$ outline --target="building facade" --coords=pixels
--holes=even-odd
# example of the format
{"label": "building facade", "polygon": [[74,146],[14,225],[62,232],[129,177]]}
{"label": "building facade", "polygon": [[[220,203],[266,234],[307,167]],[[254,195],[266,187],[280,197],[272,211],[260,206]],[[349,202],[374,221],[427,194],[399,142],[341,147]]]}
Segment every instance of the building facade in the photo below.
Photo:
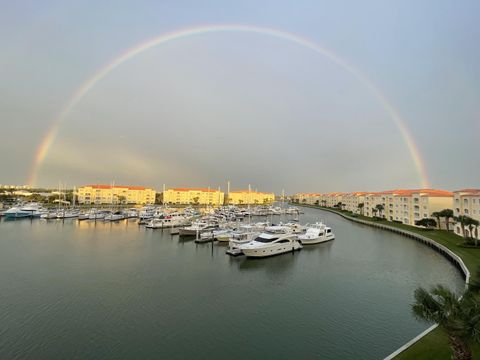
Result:
{"label": "building facade", "polygon": [[163,191],[163,204],[188,205],[207,205],[218,206],[223,205],[224,199],[224,193],[219,190],[204,188],[174,188]]}
{"label": "building facade", "polygon": [[152,189],[139,186],[122,186],[100,185],[84,185],[86,186],[79,187],[76,194],[77,196],[78,203],[83,204],[139,204],[146,205],[155,203],[156,192]]}
{"label": "building facade", "polygon": [[245,190],[238,190],[236,191],[232,191],[227,195],[226,200],[226,204],[233,205],[251,204],[256,205],[263,205],[272,204],[275,200],[275,193],[269,193],[253,191]]}
{"label": "building facade", "polygon": [[[454,216],[467,216],[476,220],[480,222],[480,189],[464,189],[455,191],[454,190],[453,205]],[[480,239],[480,226],[475,227],[465,226],[462,232],[462,227],[460,223],[456,223],[454,227],[454,231],[457,235],[478,238],[476,239]]]}
{"label": "building facade", "polygon": [[[453,193],[445,190],[424,189],[406,190],[399,189],[379,192],[364,192],[313,194],[296,194],[292,198],[295,202],[309,204],[316,204],[328,207],[335,207],[341,203],[342,209],[355,213],[371,217],[375,216],[385,218],[386,220],[399,222],[410,225],[415,225],[415,222],[423,218],[431,218],[434,212],[438,212],[445,209],[451,209],[453,205]],[[475,211],[480,216],[477,210],[473,209],[469,212]]]}

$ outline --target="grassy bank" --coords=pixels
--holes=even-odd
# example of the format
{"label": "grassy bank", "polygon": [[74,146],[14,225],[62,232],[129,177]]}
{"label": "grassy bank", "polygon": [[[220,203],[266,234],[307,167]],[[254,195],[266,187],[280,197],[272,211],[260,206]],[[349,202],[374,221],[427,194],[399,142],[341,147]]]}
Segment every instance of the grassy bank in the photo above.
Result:
{"label": "grassy bank", "polygon": [[[357,215],[356,218],[378,224],[378,223],[410,231],[429,238],[443,245],[456,254],[461,258],[469,270],[473,278],[476,274],[475,270],[480,266],[480,248],[468,248],[462,246],[463,238],[445,230],[428,230],[398,223],[382,220],[374,220],[367,216]],[[442,330],[437,328],[395,358],[399,360],[429,359],[442,360],[447,360],[451,359],[451,353],[446,335]],[[343,215],[352,216],[350,212],[316,206],[307,206],[335,212]],[[474,355],[474,359],[480,359],[480,346],[476,343],[472,348]],[[413,301],[413,292],[412,294],[412,303]]]}

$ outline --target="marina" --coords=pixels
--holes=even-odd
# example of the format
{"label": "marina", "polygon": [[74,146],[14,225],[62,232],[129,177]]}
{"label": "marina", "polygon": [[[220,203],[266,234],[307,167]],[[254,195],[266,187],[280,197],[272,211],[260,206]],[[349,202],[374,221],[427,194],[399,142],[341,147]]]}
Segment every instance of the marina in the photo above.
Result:
{"label": "marina", "polygon": [[[267,351],[275,358],[310,357],[353,359],[364,358],[383,358],[428,327],[409,316],[412,292],[418,286],[429,286],[439,282],[459,290],[465,286],[460,272],[440,254],[422,244],[399,235],[348,221],[334,214],[315,209],[304,208],[297,222],[287,215],[259,216],[244,217],[231,236],[241,246],[251,242],[256,234],[275,229],[271,224],[290,224],[290,235],[300,238],[320,221],[335,232],[335,240],[312,245],[303,244],[302,250],[259,259],[242,256],[234,257],[225,255],[231,242],[210,240],[203,244],[195,243],[196,235],[184,236],[174,235],[180,228],[149,229],[138,225],[140,217],[114,221],[36,218],[0,221],[0,285],[3,290],[0,312],[6,331],[3,337],[3,353],[7,359],[13,356],[50,358],[75,353],[83,358],[128,357],[159,357],[175,359],[192,358],[202,347],[202,354],[210,359],[223,358],[226,353],[234,359],[253,357],[261,351]],[[78,330],[87,335],[78,341]],[[257,329],[252,337],[252,323]],[[218,341],[219,334],[229,334]]]}

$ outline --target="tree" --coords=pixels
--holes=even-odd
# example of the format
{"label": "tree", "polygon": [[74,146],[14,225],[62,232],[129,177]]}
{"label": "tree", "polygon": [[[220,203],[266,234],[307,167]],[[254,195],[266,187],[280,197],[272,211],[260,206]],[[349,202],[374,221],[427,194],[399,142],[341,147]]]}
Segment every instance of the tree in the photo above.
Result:
{"label": "tree", "polygon": [[431,218],[424,218],[415,222],[415,225],[420,226],[426,227],[428,229],[431,227],[435,227],[437,224],[435,220]]}
{"label": "tree", "polygon": [[382,217],[382,213],[384,209],[384,205],[380,204],[377,204],[375,207],[377,210],[379,214],[379,217]]}
{"label": "tree", "polygon": [[199,197],[197,196],[193,198],[194,205],[198,205],[199,203]]}
{"label": "tree", "polygon": [[373,217],[376,217],[376,215],[378,211],[379,210],[375,207],[376,208],[372,208],[372,211]]}
{"label": "tree", "polygon": [[445,218],[446,226],[447,231],[449,231],[449,227],[450,219],[454,217],[454,214],[452,209],[445,209],[440,212],[441,216]]}
{"label": "tree", "polygon": [[364,203],[360,203],[357,205],[357,209],[358,208],[361,215],[363,215],[364,205]]}
{"label": "tree", "polygon": [[327,201],[325,200],[323,200],[321,201],[323,206],[326,207],[326,205]]}
{"label": "tree", "polygon": [[442,213],[440,212],[433,212],[432,215],[434,217],[437,219],[438,229],[440,229],[441,228],[440,223],[440,218],[443,217]]}
{"label": "tree", "polygon": [[[475,244],[475,246],[477,246],[478,240],[478,231],[475,231],[476,230],[480,223],[478,220],[468,217],[466,226],[467,225],[469,228],[471,237],[474,238]],[[474,231],[475,232],[477,233],[475,235]]]}
{"label": "tree", "polygon": [[316,200],[315,203],[316,206],[320,205],[319,204],[319,200]]}
{"label": "tree", "polygon": [[456,293],[441,285],[437,285],[429,292],[423,288],[417,288],[414,294],[415,302],[412,306],[412,312],[417,319],[430,323],[436,323],[446,331],[453,354],[452,359],[457,360],[468,360],[472,359],[472,354],[469,343],[472,340],[479,342],[478,326],[480,313],[478,305],[479,305],[477,294],[471,291],[467,291],[461,299],[457,298]]}
{"label": "tree", "polygon": [[118,199],[119,204],[125,204],[126,202],[126,197],[124,196],[119,196]]}
{"label": "tree", "polygon": [[467,225],[469,217],[464,215],[459,215],[461,216],[454,217],[454,220],[459,223],[460,223],[461,227],[462,236],[463,236],[465,240],[466,238],[465,226]]}

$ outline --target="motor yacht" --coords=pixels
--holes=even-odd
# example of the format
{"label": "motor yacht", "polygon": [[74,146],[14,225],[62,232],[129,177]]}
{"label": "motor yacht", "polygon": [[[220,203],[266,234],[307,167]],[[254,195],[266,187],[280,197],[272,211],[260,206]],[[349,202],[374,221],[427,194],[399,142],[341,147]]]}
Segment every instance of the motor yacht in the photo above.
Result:
{"label": "motor yacht", "polygon": [[240,245],[239,248],[247,257],[266,257],[295,251],[302,249],[302,244],[297,240],[297,236],[288,231],[287,227],[281,226],[272,226],[267,228],[263,232],[250,242]]}
{"label": "motor yacht", "polygon": [[182,236],[194,236],[197,234],[201,234],[201,233],[210,231],[218,228],[218,223],[211,222],[207,221],[197,221],[190,225],[179,229],[179,235]]}
{"label": "motor yacht", "polygon": [[335,238],[334,234],[331,228],[326,226],[323,222],[318,222],[308,226],[306,232],[298,236],[298,241],[305,245],[322,243],[323,242],[334,240]]}
{"label": "motor yacht", "polygon": [[181,215],[169,215],[164,217],[151,219],[146,225],[147,228],[153,228],[151,229],[162,228],[170,228],[175,227],[184,226],[188,223],[188,219],[185,216]]}

